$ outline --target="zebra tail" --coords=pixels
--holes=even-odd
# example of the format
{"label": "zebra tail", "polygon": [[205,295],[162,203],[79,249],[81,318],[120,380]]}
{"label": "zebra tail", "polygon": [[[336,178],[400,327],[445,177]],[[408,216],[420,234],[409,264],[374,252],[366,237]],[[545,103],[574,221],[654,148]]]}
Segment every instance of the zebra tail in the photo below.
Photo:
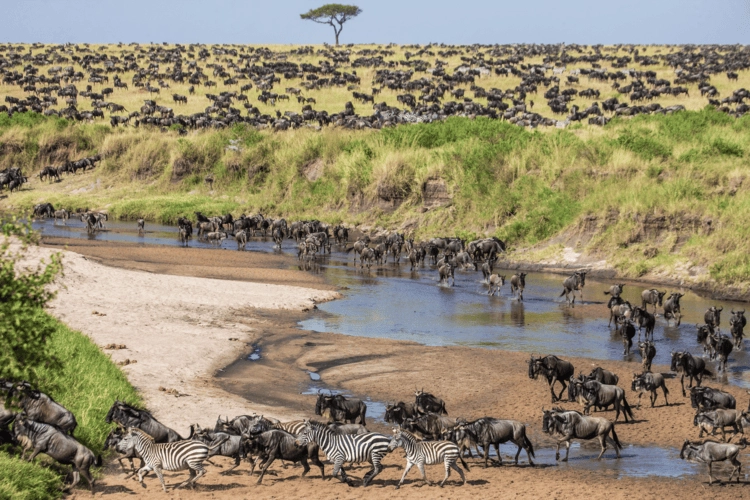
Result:
{"label": "zebra tail", "polygon": [[216,444],[210,447],[208,447],[208,451],[211,452],[220,447],[228,440],[229,440],[229,435],[225,436]]}
{"label": "zebra tail", "polygon": [[468,465],[465,461],[461,453],[459,453],[459,458],[463,466],[466,471],[470,471],[470,469]]}
{"label": "zebra tail", "polygon": [[101,467],[103,462],[102,463],[102,459],[101,455],[97,455],[95,462],[95,466],[97,467]]}

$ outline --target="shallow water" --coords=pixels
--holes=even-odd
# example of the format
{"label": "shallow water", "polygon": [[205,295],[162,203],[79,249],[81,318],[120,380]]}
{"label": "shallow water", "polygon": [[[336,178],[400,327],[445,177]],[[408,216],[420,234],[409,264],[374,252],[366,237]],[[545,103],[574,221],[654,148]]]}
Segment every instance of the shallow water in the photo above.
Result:
{"label": "shallow water", "polygon": [[[637,347],[624,357],[622,340],[607,324],[609,317],[604,292],[611,284],[588,279],[581,299],[577,297],[575,307],[569,307],[561,295],[563,275],[548,273],[528,273],[523,303],[512,299],[507,281],[499,296],[489,297],[480,271],[456,271],[455,287],[442,286],[437,283],[437,271],[430,266],[411,272],[408,263],[389,264],[367,271],[353,265],[352,254],[335,251],[313,264],[300,264],[300,268],[325,275],[327,281],[344,289],[343,299],[320,304],[317,312],[299,325],[305,329],[351,335],[413,341],[429,345],[457,345],[529,352],[640,362]],[[747,304],[712,300],[685,290],[686,294],[681,301],[683,317],[681,326],[669,325],[658,315],[655,336],[657,352],[655,363],[669,364],[671,351],[687,350],[696,355],[702,355],[702,347],[697,344],[695,323],[703,323],[703,314],[710,305],[723,306],[722,331],[727,334],[730,309],[745,309]],[[96,240],[179,246],[175,227],[147,223],[145,236],[138,236],[134,222],[107,222],[105,231],[89,236],[80,220],[69,220],[65,226],[47,221],[36,221],[33,226],[47,236],[91,238]],[[735,351],[730,354],[727,377],[714,383],[728,382],[750,388],[750,358],[746,351]],[[271,241],[254,238],[248,242],[247,251],[278,252]],[[627,284],[622,297],[638,305],[644,285]],[[282,252],[296,256],[294,241],[285,240]],[[210,244],[193,239],[190,247],[211,248]],[[223,242],[222,248],[237,249],[232,239]],[[514,271],[498,271],[509,279]]]}

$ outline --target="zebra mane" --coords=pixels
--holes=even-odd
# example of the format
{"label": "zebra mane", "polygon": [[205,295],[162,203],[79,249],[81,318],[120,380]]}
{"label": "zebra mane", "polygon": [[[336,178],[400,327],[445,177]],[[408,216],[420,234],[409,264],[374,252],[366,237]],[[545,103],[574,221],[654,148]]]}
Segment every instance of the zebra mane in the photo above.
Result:
{"label": "zebra mane", "polygon": [[136,427],[131,427],[129,428],[128,429],[128,433],[133,432],[138,434],[142,437],[148,440],[153,443],[154,443],[154,438],[147,433],[141,429]]}

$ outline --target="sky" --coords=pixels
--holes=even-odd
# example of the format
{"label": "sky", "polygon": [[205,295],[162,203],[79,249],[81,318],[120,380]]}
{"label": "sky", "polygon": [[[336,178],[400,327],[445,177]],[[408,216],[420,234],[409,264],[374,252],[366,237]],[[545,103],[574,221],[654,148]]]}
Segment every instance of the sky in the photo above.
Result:
{"label": "sky", "polygon": [[[604,44],[627,43],[652,44],[750,44],[750,0],[462,0],[458,1],[354,0],[364,13],[345,24],[340,43],[457,44],[559,43]],[[89,43],[132,42],[286,44],[307,44],[334,43],[333,28],[300,19],[298,15],[323,3],[305,0],[0,0],[3,19],[0,42]]]}

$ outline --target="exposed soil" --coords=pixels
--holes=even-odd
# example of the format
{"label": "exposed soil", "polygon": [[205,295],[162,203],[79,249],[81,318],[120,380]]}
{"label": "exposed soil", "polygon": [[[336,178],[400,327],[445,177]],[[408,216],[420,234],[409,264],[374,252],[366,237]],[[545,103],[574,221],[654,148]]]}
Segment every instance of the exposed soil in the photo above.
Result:
{"label": "exposed soil", "polygon": [[[412,400],[415,386],[434,393],[445,399],[450,416],[511,418],[525,423],[537,450],[553,443],[541,433],[541,408],[552,406],[546,382],[527,378],[527,354],[462,347],[427,347],[415,343],[301,331],[295,325],[306,315],[314,300],[327,300],[336,295],[318,277],[288,269],[294,261],[282,256],[222,251],[174,249],[76,241],[75,249],[90,258],[67,252],[65,285],[51,312],[101,344],[127,344],[127,349],[113,351],[113,359],[136,358],[138,363],[123,368],[159,419],[183,433],[192,422],[211,426],[218,415],[259,413],[287,420],[313,416],[314,396],[300,394],[311,385],[307,370],[318,373],[326,384],[377,401]],[[237,498],[253,497],[366,498],[388,496],[418,498],[506,498],[510,497],[599,498],[678,498],[697,493],[743,495],[747,490],[744,484],[708,488],[706,475],[678,479],[621,477],[613,470],[590,471],[565,465],[529,468],[522,453],[520,466],[482,468],[476,460],[469,460],[468,486],[418,487],[418,472],[411,471],[405,487],[396,492],[393,486],[403,471],[403,452],[397,451],[385,459],[386,469],[369,489],[347,487],[336,480],[321,482],[315,468],[310,479],[298,479],[302,469],[275,464],[260,487],[244,463],[235,474],[223,476],[212,466],[195,491],[171,491],[167,496],[177,498]],[[679,379],[667,379],[670,405],[666,407],[660,391],[656,409],[646,404],[635,412],[636,424],[618,423],[617,432],[623,444],[680,447],[685,438],[696,438],[689,401],[680,394]],[[135,494],[162,495],[156,477],[146,478],[146,489],[124,476],[115,461],[99,483],[99,494],[111,499],[130,498]],[[599,361],[571,358],[578,371],[589,372],[595,363],[616,372],[632,406],[638,398],[629,390],[631,375],[641,367],[634,363]],[[301,283],[305,288],[247,283],[268,278]],[[744,409],[748,397],[742,389],[727,387]],[[432,466],[427,471],[430,480],[442,479],[442,466]],[[190,396],[175,398],[157,389],[160,385]],[[168,473],[167,484],[173,484],[187,477],[185,473]],[[253,362],[240,359],[259,347],[261,359]],[[351,475],[360,479],[368,469],[362,466],[353,468]],[[387,427],[372,420],[368,427],[386,433]],[[214,369],[228,366],[214,378]],[[666,372],[668,368],[656,365],[653,370]],[[599,414],[612,420],[614,412]]]}

